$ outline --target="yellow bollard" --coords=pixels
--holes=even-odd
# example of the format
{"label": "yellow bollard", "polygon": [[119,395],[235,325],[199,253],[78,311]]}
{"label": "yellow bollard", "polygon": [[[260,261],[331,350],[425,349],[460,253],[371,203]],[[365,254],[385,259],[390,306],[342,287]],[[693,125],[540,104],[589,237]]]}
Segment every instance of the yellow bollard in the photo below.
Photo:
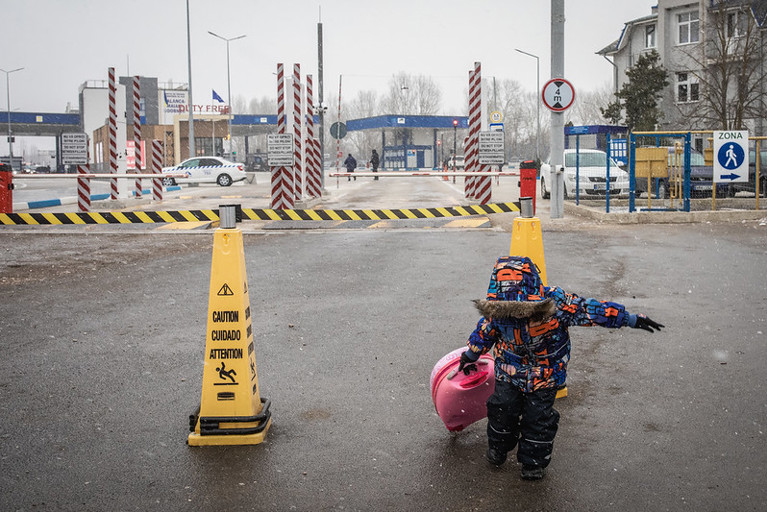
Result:
{"label": "yellow bollard", "polygon": [[262,442],[271,423],[270,402],[260,397],[257,375],[242,234],[240,228],[235,228],[234,206],[220,206],[221,227],[215,230],[212,260],[201,400],[200,407],[196,413],[190,416],[190,432],[188,439],[189,446],[234,445],[254,445]]}
{"label": "yellow bollard", "polygon": [[[510,248],[510,255],[519,256],[528,256],[538,268],[539,274],[544,285],[547,286],[547,278],[540,219],[536,217],[532,216],[531,198],[520,198],[522,216],[514,218],[512,229],[512,236]],[[564,398],[569,394],[565,385],[557,391],[556,398]]]}
{"label": "yellow bollard", "polygon": [[514,218],[512,229],[512,236],[510,248],[510,255],[519,256],[526,256],[530,258],[537,267],[544,286],[547,286],[547,278],[542,236],[540,218],[529,216],[530,217],[522,216]]}

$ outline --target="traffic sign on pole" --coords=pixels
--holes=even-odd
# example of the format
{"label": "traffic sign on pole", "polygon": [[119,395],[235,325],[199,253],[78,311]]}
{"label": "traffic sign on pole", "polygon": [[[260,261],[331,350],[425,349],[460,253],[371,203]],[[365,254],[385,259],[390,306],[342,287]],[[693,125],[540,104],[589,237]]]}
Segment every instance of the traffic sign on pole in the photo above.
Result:
{"label": "traffic sign on pole", "polygon": [[748,182],[749,173],[748,136],[748,131],[714,131],[714,183]]}
{"label": "traffic sign on pole", "polygon": [[287,133],[281,133],[277,134],[267,134],[267,151],[268,165],[271,167],[292,167],[294,164],[294,147],[293,134]]}
{"label": "traffic sign on pole", "polygon": [[347,133],[347,128],[345,123],[339,122],[334,122],[330,128],[330,133],[333,138],[338,139],[343,139]]}
{"label": "traffic sign on pole", "polygon": [[575,97],[575,92],[571,83],[563,78],[553,78],[546,83],[542,89],[542,97],[544,105],[551,110],[555,112],[562,112],[568,109],[573,104]]}
{"label": "traffic sign on pole", "polygon": [[61,163],[64,165],[83,165],[88,164],[88,146],[87,135],[84,133],[61,133]]}
{"label": "traffic sign on pole", "polygon": [[502,165],[504,162],[504,136],[503,132],[493,131],[479,132],[478,151],[479,163],[485,165]]}

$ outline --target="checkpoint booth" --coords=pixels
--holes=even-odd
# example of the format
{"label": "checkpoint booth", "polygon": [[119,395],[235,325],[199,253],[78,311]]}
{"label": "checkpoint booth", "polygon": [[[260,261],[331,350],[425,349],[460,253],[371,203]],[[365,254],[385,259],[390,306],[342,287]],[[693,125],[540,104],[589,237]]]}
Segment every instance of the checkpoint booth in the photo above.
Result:
{"label": "checkpoint booth", "polygon": [[368,118],[349,120],[346,125],[349,132],[379,132],[381,141],[381,162],[383,170],[441,169],[441,163],[450,157],[455,146],[457,154],[463,154],[463,143],[468,131],[468,117],[464,116],[400,115],[382,115]]}

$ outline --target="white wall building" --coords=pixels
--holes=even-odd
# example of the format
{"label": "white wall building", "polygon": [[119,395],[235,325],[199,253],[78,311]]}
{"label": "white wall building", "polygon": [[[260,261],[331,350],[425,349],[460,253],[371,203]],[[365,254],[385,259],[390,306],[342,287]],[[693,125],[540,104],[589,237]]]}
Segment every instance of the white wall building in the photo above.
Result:
{"label": "white wall building", "polygon": [[[614,64],[614,82],[616,92],[628,81],[625,71],[634,65],[642,54],[654,50],[660,55],[661,63],[667,71],[669,84],[660,102],[660,108],[664,115],[656,129],[663,130],[705,130],[733,128],[720,125],[712,114],[717,107],[711,103],[718,92],[717,87],[725,82],[718,77],[725,54],[733,67],[743,67],[744,62],[753,68],[745,81],[736,76],[730,80],[727,95],[728,124],[732,123],[738,115],[731,106],[738,93],[739,81],[747,82],[749,107],[743,117],[743,124],[753,135],[764,135],[766,130],[764,96],[765,58],[767,58],[765,20],[767,16],[767,0],[659,0],[648,16],[626,22],[618,39],[598,52]],[[708,144],[704,136],[696,136],[695,145],[700,149]]]}

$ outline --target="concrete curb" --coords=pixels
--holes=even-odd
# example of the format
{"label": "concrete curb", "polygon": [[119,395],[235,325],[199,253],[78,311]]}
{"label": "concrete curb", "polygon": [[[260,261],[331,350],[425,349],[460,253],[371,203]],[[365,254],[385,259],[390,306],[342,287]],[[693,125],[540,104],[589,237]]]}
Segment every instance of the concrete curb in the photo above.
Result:
{"label": "concrete curb", "polygon": [[756,221],[755,220],[767,219],[767,210],[703,210],[687,212],[681,211],[639,211],[631,213],[627,212],[614,212],[608,213],[592,207],[564,202],[564,213],[601,223],[622,224],[659,224],[682,223],[729,222]]}
{"label": "concrete curb", "polygon": [[[78,199],[75,195],[63,198],[24,202],[13,202],[13,211],[36,209],[65,205],[66,204],[77,204]],[[90,197],[91,202],[106,200],[110,199],[111,195],[112,194],[107,193],[103,194],[92,194]],[[181,190],[181,186],[170,186],[163,189],[166,191],[177,191]],[[151,195],[151,189],[144,189],[141,195]],[[135,190],[131,192],[131,196],[135,197]]]}

